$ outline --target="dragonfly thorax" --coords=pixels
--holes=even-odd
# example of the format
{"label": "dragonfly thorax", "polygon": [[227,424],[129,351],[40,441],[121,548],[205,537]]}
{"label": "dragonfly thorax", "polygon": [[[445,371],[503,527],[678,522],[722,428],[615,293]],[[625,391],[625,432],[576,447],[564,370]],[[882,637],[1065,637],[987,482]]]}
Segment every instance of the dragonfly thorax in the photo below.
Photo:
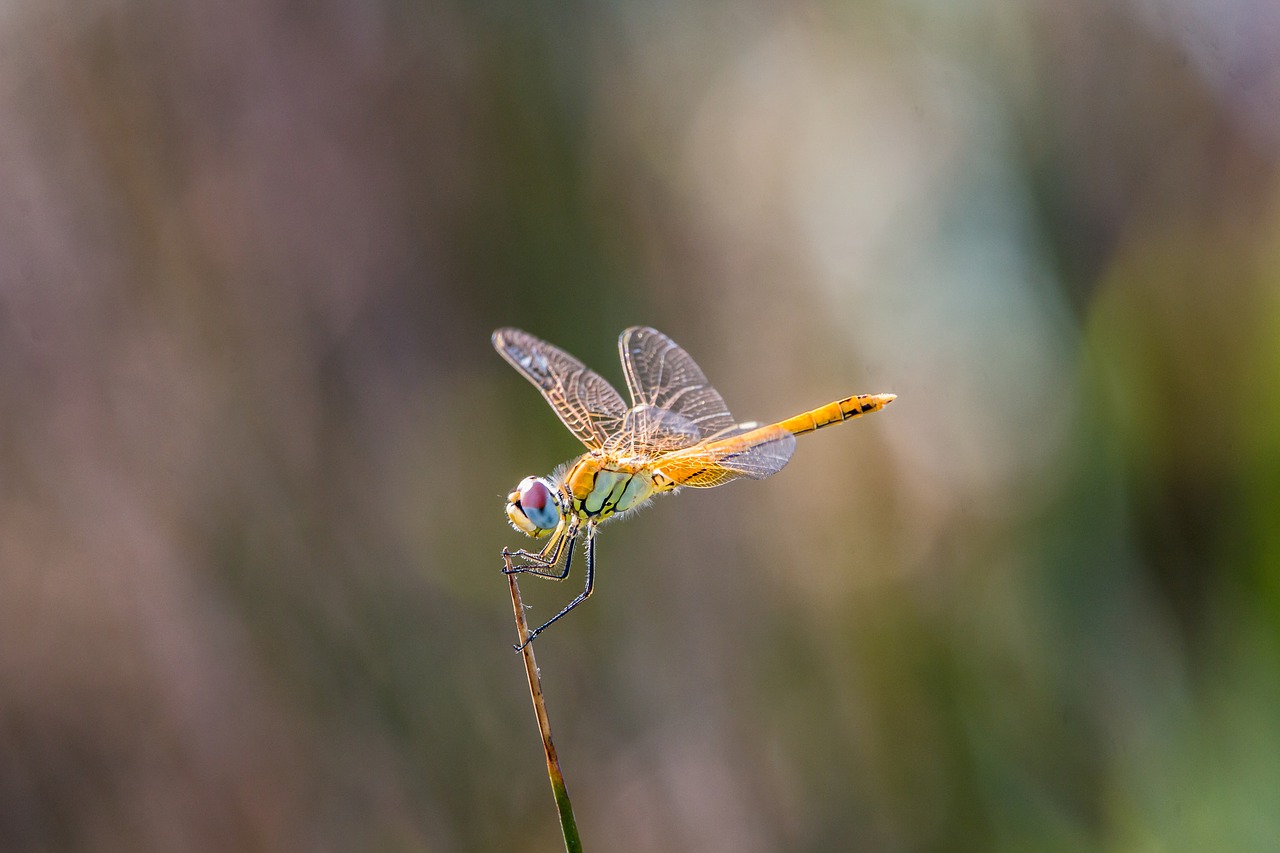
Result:
{"label": "dragonfly thorax", "polygon": [[564,477],[564,488],[572,502],[572,511],[585,520],[597,523],[618,514],[622,514],[647,502],[655,492],[667,490],[656,482],[654,474],[643,459],[620,460],[593,453],[582,457],[573,464]]}
{"label": "dragonfly thorax", "polygon": [[517,530],[535,538],[546,537],[558,527],[567,510],[564,505],[566,497],[550,479],[530,476],[523,479],[508,497],[506,513],[510,522]]}

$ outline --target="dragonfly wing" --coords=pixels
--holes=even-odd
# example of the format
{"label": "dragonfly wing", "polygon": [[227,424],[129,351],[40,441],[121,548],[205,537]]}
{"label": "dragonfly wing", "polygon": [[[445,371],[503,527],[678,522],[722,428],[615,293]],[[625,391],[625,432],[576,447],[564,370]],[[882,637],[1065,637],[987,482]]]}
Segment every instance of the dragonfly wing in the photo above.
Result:
{"label": "dragonfly wing", "polygon": [[620,335],[619,348],[627,384],[632,398],[633,407],[649,406],[680,415],[696,428],[700,437],[704,438],[735,426],[735,421],[722,397],[711,385],[692,357],[663,333],[647,327],[631,327]]}
{"label": "dragonfly wing", "polygon": [[703,438],[696,427],[684,416],[646,404],[631,407],[626,414],[621,430],[611,438],[605,448],[607,452],[620,456],[652,455],[689,447],[698,443]]}
{"label": "dragonfly wing", "polygon": [[492,341],[498,353],[537,387],[566,426],[590,449],[602,449],[612,435],[620,431],[628,408],[621,396],[608,381],[562,350],[532,335],[514,328],[503,328],[493,332]]}
{"label": "dragonfly wing", "polygon": [[751,423],[734,428],[742,430],[736,435],[732,429],[726,430],[727,436],[704,442],[694,446],[667,454],[655,461],[654,468],[680,486],[709,488],[740,478],[763,479],[783,469],[795,450],[796,438],[789,430],[776,425],[761,427]]}

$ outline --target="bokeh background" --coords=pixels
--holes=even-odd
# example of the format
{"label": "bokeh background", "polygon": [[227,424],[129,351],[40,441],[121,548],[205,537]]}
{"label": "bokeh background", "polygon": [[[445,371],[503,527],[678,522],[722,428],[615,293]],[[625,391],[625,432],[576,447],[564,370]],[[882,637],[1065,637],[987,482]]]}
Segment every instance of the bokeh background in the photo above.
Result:
{"label": "bokeh background", "polygon": [[[620,384],[615,337],[628,324],[654,324],[690,349],[742,419],[777,419],[857,391],[899,394],[883,414],[804,438],[790,467],[769,481],[681,494],[601,533],[597,595],[537,646],[558,746],[589,851],[1280,851],[1280,5],[1252,0],[614,3],[416,0],[8,0],[0,9],[0,843],[5,851],[551,851],[561,848],[497,552],[522,543],[501,513],[510,486],[581,452],[538,395],[489,348],[492,328],[516,324],[565,347]],[[526,581],[532,620],[550,615],[579,588]]]}

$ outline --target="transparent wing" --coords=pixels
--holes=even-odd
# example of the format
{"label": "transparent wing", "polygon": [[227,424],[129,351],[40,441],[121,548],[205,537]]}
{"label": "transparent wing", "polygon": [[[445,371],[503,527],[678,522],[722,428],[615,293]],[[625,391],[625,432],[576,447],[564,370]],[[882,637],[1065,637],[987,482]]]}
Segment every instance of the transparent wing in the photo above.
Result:
{"label": "transparent wing", "polygon": [[654,469],[673,480],[677,485],[704,488],[714,487],[738,478],[763,479],[783,469],[795,450],[796,438],[789,430],[777,425],[761,427],[755,424],[742,424],[725,430],[721,437],[664,455],[654,462]]}
{"label": "transparent wing", "polygon": [[646,404],[642,404],[629,409],[624,418],[622,429],[608,441],[605,451],[618,456],[631,456],[654,455],[689,447],[698,443],[703,437],[695,426],[684,416]]}
{"label": "transparent wing", "polygon": [[696,429],[700,439],[735,427],[735,421],[722,397],[711,385],[692,357],[663,333],[647,327],[633,327],[623,331],[619,341],[620,354],[633,407],[649,406],[679,415]]}
{"label": "transparent wing", "polygon": [[523,331],[512,328],[503,328],[493,332],[492,341],[495,349],[516,369],[537,386],[565,425],[590,449],[602,449],[613,435],[621,430],[628,406],[609,382],[564,351]]}

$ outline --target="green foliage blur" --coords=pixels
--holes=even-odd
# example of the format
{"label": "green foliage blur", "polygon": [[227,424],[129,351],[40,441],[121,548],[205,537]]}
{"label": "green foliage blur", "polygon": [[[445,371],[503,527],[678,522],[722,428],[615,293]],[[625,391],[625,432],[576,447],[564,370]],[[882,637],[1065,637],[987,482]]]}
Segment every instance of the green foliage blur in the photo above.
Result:
{"label": "green foliage blur", "polygon": [[[508,0],[13,0],[0,10],[0,850],[13,851],[554,851],[561,845],[497,553],[526,544],[502,516],[510,487],[582,452],[534,390],[489,348],[491,330],[513,324],[559,344],[620,385],[615,337],[628,324],[656,325],[693,353],[741,419],[777,420],[853,393],[898,393],[886,412],[803,438],[790,466],[772,479],[680,494],[601,532],[596,596],[537,642],[553,728],[588,851],[1280,851],[1280,5],[1232,0],[1085,0],[1081,3],[525,3]],[[535,624],[578,592],[579,573],[566,584],[523,583]]]}

